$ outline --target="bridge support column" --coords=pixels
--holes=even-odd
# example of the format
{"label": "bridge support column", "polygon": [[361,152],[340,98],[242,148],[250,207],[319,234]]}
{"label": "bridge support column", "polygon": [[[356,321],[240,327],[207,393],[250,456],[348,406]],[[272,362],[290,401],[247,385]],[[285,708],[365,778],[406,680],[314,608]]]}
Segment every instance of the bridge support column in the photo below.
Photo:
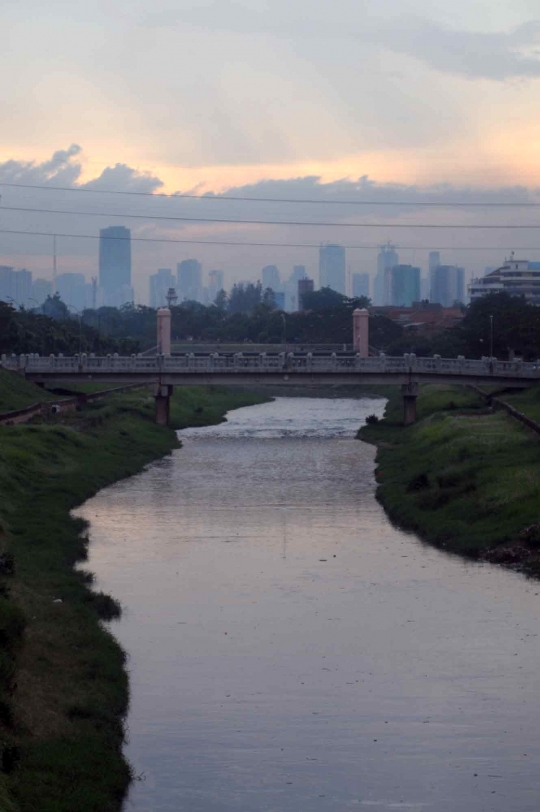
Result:
{"label": "bridge support column", "polygon": [[353,341],[354,351],[362,358],[369,358],[369,313],[367,309],[360,309],[358,308],[353,311]]}
{"label": "bridge support column", "polygon": [[404,412],[404,425],[407,426],[415,423],[417,419],[417,413],[416,402],[419,392],[419,388],[418,383],[414,382],[409,383],[401,386],[402,391]]}
{"label": "bridge support column", "polygon": [[155,421],[158,425],[167,426],[169,425],[170,412],[170,400],[173,390],[173,386],[167,385],[157,385],[154,392],[155,404]]}

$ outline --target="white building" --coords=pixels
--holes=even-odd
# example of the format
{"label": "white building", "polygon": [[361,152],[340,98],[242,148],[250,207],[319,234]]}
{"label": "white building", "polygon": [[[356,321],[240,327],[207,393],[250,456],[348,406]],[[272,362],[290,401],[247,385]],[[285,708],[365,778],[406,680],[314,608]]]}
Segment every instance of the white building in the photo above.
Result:
{"label": "white building", "polygon": [[513,256],[506,260],[502,266],[492,271],[483,277],[472,280],[469,286],[469,292],[472,301],[491,293],[505,292],[513,296],[524,296],[527,301],[540,306],[540,263],[526,260],[516,260]]}

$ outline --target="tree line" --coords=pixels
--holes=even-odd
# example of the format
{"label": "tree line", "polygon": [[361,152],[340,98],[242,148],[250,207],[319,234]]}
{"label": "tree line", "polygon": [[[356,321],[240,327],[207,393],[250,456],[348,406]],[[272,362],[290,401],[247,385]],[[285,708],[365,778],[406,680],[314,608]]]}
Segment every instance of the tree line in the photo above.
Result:
{"label": "tree line", "polygon": [[[237,285],[228,296],[220,293],[214,304],[207,306],[191,301],[171,307],[173,340],[184,342],[296,344],[352,344],[352,310],[370,305],[366,297],[348,298],[328,288],[305,294],[303,312],[287,313],[277,310],[270,300],[272,292],[263,291],[259,285]],[[47,298],[41,310],[15,310],[11,304],[0,302],[0,352],[5,353],[75,354],[79,351],[100,354],[114,353],[129,354],[151,349],[156,345],[156,310],[145,306],[125,305],[121,308],[105,307],[84,310],[79,316],[70,312],[59,296]],[[474,358],[490,355],[492,347],[495,356],[502,359],[514,353],[530,361],[540,356],[540,308],[518,298],[500,292],[476,300],[464,309],[464,317],[460,324],[431,336],[413,328],[408,328],[382,315],[370,315],[370,346],[393,356],[413,351],[420,356],[440,355],[444,357],[464,356]]]}

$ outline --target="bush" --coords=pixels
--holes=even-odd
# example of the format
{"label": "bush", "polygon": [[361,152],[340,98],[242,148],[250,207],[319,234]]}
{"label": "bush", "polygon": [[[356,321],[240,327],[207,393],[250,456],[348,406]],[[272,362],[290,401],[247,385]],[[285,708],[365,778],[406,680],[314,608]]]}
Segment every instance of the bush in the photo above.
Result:
{"label": "bush", "polygon": [[429,488],[429,481],[428,477],[425,473],[421,473],[411,479],[408,484],[406,488],[407,492],[415,492],[423,490]]}
{"label": "bush", "polygon": [[523,542],[527,544],[532,547],[540,547],[540,524],[534,524],[524,529],[519,533],[518,538]]}
{"label": "bush", "polygon": [[379,418],[376,414],[372,414],[366,417],[366,424],[370,425],[374,425],[379,423]]}
{"label": "bush", "polygon": [[108,621],[120,618],[122,611],[119,602],[102,592],[90,592],[88,595],[88,601],[93,607],[97,613],[100,619]]}

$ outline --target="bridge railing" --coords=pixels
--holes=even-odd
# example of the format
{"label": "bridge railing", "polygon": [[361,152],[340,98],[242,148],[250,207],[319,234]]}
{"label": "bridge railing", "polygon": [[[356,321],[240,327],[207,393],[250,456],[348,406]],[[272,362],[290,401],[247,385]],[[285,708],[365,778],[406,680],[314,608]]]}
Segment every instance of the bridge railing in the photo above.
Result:
{"label": "bridge railing", "polygon": [[207,355],[186,354],[182,356],[124,356],[112,355],[101,357],[85,354],[67,357],[61,355],[44,357],[35,354],[1,357],[0,366],[31,374],[73,373],[91,376],[100,373],[129,373],[147,375],[194,373],[234,373],[251,372],[259,374],[282,372],[305,373],[361,373],[449,375],[453,377],[465,376],[540,379],[540,362],[528,363],[520,361],[499,361],[495,359],[467,359],[463,357],[452,359],[438,357],[422,358],[409,354],[399,357],[381,356],[365,358],[352,354],[347,355],[332,353],[326,355],[303,353],[282,352],[278,354],[227,354],[211,353]]}

